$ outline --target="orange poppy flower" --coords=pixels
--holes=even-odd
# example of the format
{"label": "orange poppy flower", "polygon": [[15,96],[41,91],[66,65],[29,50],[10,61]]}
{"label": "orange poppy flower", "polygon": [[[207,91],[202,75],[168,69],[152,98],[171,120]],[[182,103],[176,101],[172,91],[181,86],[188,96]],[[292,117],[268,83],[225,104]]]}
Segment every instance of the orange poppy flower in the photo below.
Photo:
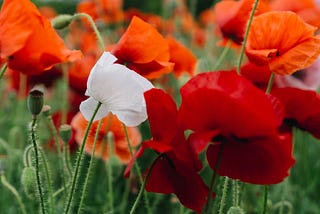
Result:
{"label": "orange poppy flower", "polygon": [[254,18],[251,26],[246,45],[246,54],[251,62],[260,65],[268,65],[271,72],[282,75],[291,74],[300,69],[303,69],[311,65],[317,58],[320,53],[320,37],[313,36],[316,28],[306,23],[296,14],[292,12],[285,11],[283,12],[271,12],[260,15]]}
{"label": "orange poppy flower", "polygon": [[194,54],[187,48],[186,47],[171,36],[167,36],[166,39],[169,45],[170,55],[170,62],[174,62],[174,73],[176,76],[180,76],[183,72],[187,72],[189,75],[193,76],[194,73],[197,60]]}
{"label": "orange poppy flower", "polygon": [[[131,157],[123,127],[121,123],[115,115],[110,114],[104,118],[103,117],[103,122],[100,128],[99,133],[98,139],[96,143],[95,156],[101,158],[106,161],[108,160],[110,156],[109,151],[107,139],[106,140],[107,128],[113,134],[114,142],[114,153],[119,159],[123,163],[128,163]],[[75,132],[75,139],[78,144],[81,144],[88,122],[79,111],[74,117],[71,122],[72,127]],[[88,154],[92,154],[92,150],[96,131],[99,121],[95,121],[92,125],[91,129],[90,129],[86,144],[84,149]],[[132,147],[135,147],[140,144],[141,140],[141,135],[137,127],[127,127],[127,129],[130,141]]]}
{"label": "orange poppy flower", "polygon": [[81,58],[82,54],[78,51],[71,51],[67,49],[62,40],[57,34],[51,26],[50,22],[47,18],[43,17],[34,5],[28,0],[5,0],[3,3],[0,15],[0,57],[6,60],[9,68],[28,74],[39,74],[51,68],[55,64],[68,61],[73,61]]}
{"label": "orange poppy flower", "polygon": [[301,1],[293,0],[275,0],[270,4],[272,9],[278,11],[291,11],[297,13],[303,20],[309,24],[319,27],[320,27],[320,8],[319,8],[314,0],[305,0]]}
{"label": "orange poppy flower", "polygon": [[[230,0],[226,0],[219,2],[215,5],[214,10],[215,16],[215,20],[225,40],[229,40],[230,39],[237,44],[241,44],[243,40],[245,30],[247,22],[253,6],[254,0],[242,0],[238,1]],[[255,15],[261,14],[270,10],[270,9],[267,3],[263,1],[259,1],[259,3],[255,13]]]}
{"label": "orange poppy flower", "polygon": [[139,18],[135,16],[132,20],[129,26],[126,31],[122,36],[117,44],[113,47],[112,53],[117,57],[120,64],[125,64],[129,68],[135,71],[141,75],[149,79],[154,79],[160,77],[162,74],[171,72],[174,64],[169,62],[170,57],[169,52],[169,46],[167,42],[157,30],[149,24],[145,22]]}

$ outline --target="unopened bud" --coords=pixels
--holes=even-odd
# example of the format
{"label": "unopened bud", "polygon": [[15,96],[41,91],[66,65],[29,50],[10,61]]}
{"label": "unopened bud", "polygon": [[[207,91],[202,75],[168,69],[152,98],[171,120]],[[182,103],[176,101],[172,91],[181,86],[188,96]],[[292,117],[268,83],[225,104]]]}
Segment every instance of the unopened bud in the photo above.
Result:
{"label": "unopened bud", "polygon": [[48,105],[44,105],[42,109],[42,112],[45,117],[47,117],[51,116],[51,107]]}
{"label": "unopened bud", "polygon": [[43,95],[44,95],[44,91],[42,87],[36,86],[38,87],[34,87],[29,93],[27,103],[29,112],[33,115],[35,116],[39,114],[41,112],[43,105],[44,100]]}
{"label": "unopened bud", "polygon": [[21,182],[24,190],[28,198],[32,199],[36,198],[37,193],[36,186],[36,171],[34,167],[25,167],[22,172],[21,178]]}
{"label": "unopened bud", "polygon": [[244,214],[244,212],[242,208],[233,206],[232,207],[231,206],[227,212],[227,214]]}
{"label": "unopened bud", "polygon": [[68,143],[72,135],[72,131],[71,126],[67,124],[64,124],[60,126],[59,131],[61,139],[65,142],[63,143]]}
{"label": "unopened bud", "polygon": [[60,30],[68,26],[71,22],[73,18],[73,16],[71,15],[65,14],[61,14],[63,15],[60,15],[51,20],[51,23],[53,27],[54,28],[58,30]]}

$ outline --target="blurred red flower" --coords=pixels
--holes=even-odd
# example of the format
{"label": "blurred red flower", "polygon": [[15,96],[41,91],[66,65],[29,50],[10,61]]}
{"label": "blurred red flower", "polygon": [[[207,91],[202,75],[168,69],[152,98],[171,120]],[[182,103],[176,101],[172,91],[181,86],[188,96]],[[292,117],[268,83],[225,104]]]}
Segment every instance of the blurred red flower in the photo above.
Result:
{"label": "blurred red flower", "polygon": [[68,50],[61,39],[51,26],[50,22],[47,18],[43,17],[34,5],[28,0],[5,0],[3,3],[0,15],[0,56],[7,61],[8,67],[14,70],[22,72],[29,75],[32,74],[39,74],[46,70],[50,69],[53,65],[58,63],[77,60],[82,56],[81,52]]}
{"label": "blurred red flower", "polygon": [[218,171],[219,175],[226,176],[246,182],[258,184],[272,184],[280,182],[288,175],[288,171],[294,163],[292,156],[292,147],[290,135],[279,136],[278,129],[282,121],[282,114],[274,111],[274,104],[262,91],[255,87],[248,81],[234,72],[220,72],[203,73],[193,78],[181,88],[182,102],[179,113],[179,120],[185,129],[190,129],[194,131],[190,136],[189,140],[198,154],[208,146],[207,157],[210,166],[214,169],[221,150],[222,156]]}
{"label": "blurred red flower", "polygon": [[189,208],[199,212],[201,211],[208,195],[208,189],[198,173],[202,166],[189,144],[185,140],[182,130],[179,130],[177,122],[177,106],[169,95],[158,89],[151,89],[145,93],[148,117],[153,138],[151,140],[144,142],[128,166],[124,174],[128,176],[135,158],[140,157],[147,148],[152,149],[161,154],[160,158],[156,162],[147,181],[146,188],[147,191],[167,194],[172,193],[176,194],[183,205]]}
{"label": "blurred red flower", "polygon": [[280,100],[283,104],[285,108],[284,126],[289,127],[289,128],[295,126],[310,133],[315,137],[320,139],[320,96],[315,91],[311,91],[294,88],[278,88],[273,90],[272,89],[272,94]]}
{"label": "blurred red flower", "polygon": [[149,79],[154,79],[159,77],[163,74],[171,72],[173,68],[174,64],[168,61],[170,60],[169,47],[167,42],[157,30],[149,24],[137,17],[133,17],[132,21],[126,31],[122,36],[111,52],[118,58],[118,63],[126,65],[129,68],[135,71],[141,75]]}
{"label": "blurred red flower", "polygon": [[246,44],[246,53],[250,61],[259,65],[268,65],[271,72],[282,75],[292,74],[298,70],[308,67],[316,60],[320,52],[320,36],[314,36],[316,28],[306,23],[295,13],[285,11],[287,12],[270,12],[254,17],[250,30],[247,43]]}
{"label": "blurred red flower", "polygon": [[[242,0],[238,1],[230,0],[225,0],[217,3],[214,7],[215,21],[221,32],[224,38],[227,40],[231,39],[235,44],[241,44],[243,40],[245,30],[254,1],[255,0]],[[261,14],[270,10],[268,4],[264,1],[259,1],[259,3],[255,15]]]}

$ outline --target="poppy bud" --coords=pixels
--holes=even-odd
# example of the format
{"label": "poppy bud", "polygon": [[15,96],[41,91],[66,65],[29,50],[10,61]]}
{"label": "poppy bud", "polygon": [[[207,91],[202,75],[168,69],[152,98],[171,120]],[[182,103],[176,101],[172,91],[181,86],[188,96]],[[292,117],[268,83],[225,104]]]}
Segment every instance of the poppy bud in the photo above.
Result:
{"label": "poppy bud", "polygon": [[55,29],[60,30],[68,26],[71,22],[73,18],[73,16],[72,15],[64,14],[62,15],[60,15],[54,18],[51,22],[52,25]]}
{"label": "poppy bud", "polygon": [[244,212],[242,208],[238,207],[235,207],[234,206],[230,207],[230,208],[227,212],[227,214],[244,214]]}
{"label": "poppy bud", "polygon": [[43,97],[44,93],[42,88],[38,87],[34,87],[29,93],[28,99],[27,102],[29,112],[34,116],[38,115],[41,111],[43,106]]}
{"label": "poppy bud", "polygon": [[64,143],[68,143],[71,137],[72,133],[71,126],[67,124],[64,124],[60,126],[59,130],[60,136]]}
{"label": "poppy bud", "polygon": [[44,105],[42,109],[42,112],[44,116],[49,117],[51,114],[51,107],[48,105]]}
{"label": "poppy bud", "polygon": [[36,186],[36,171],[34,167],[25,167],[22,172],[21,178],[21,182],[24,190],[28,198],[32,199],[36,198],[37,193]]}

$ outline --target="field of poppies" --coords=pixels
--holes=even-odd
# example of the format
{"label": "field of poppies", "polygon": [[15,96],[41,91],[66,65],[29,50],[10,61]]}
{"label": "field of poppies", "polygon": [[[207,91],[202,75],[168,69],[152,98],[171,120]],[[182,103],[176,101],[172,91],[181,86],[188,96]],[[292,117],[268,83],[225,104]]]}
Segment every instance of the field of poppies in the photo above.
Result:
{"label": "field of poppies", "polygon": [[66,213],[163,213],[176,214],[198,213],[209,214],[275,213],[283,214],[320,213],[320,96],[318,92],[320,85],[320,2],[315,0],[226,0],[209,2],[202,0],[168,0],[148,2],[115,0],[84,0],[65,2],[55,1],[5,0],[1,4],[0,27],[0,213],[40,213],[45,214]]}

